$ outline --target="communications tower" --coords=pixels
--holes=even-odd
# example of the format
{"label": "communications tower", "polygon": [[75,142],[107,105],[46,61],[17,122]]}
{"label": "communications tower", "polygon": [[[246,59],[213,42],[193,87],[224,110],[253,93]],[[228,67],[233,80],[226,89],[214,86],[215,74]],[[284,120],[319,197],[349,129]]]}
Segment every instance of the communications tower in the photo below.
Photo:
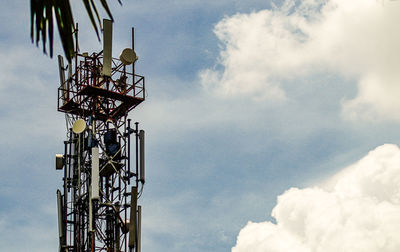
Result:
{"label": "communications tower", "polygon": [[[67,139],[64,143],[64,154],[56,154],[56,169],[63,171],[63,187],[57,193],[59,240],[59,252],[92,252],[96,251],[115,252],[141,252],[141,207],[137,203],[142,192],[145,181],[144,131],[140,129],[138,123],[131,124],[128,113],[145,100],[145,77],[135,74],[135,63],[138,58],[134,50],[134,31],[132,27],[132,46],[123,50],[118,58],[112,58],[112,21],[103,19],[103,51],[90,53],[80,53],[77,41],[75,51],[75,63],[64,66],[63,56],[58,56],[60,79],[61,84],[58,90],[58,111],[65,113],[67,128]],[[75,35],[78,42],[78,28],[76,27]]]}

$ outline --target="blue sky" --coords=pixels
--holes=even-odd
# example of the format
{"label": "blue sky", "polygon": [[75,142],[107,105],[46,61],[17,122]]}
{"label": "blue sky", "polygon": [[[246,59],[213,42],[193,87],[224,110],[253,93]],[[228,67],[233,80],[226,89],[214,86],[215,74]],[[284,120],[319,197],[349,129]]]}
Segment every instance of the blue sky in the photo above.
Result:
{"label": "blue sky", "polygon": [[[400,142],[398,89],[399,43],[398,26],[400,5],[395,2],[378,2],[374,0],[355,0],[350,3],[340,0],[321,1],[317,0],[289,1],[165,1],[147,0],[143,1],[124,1],[122,7],[112,2],[111,8],[116,20],[114,26],[114,55],[130,44],[130,26],[136,29],[137,72],[147,77],[148,99],[129,115],[146,130],[147,150],[147,182],[140,202],[143,207],[143,251],[152,252],[166,250],[173,252],[228,251],[236,245],[238,234],[249,221],[275,223],[270,211],[277,205],[277,197],[292,187],[311,188],[324,182],[380,145]],[[7,1],[7,7],[0,10],[0,54],[3,63],[0,69],[0,128],[2,143],[0,150],[0,251],[55,251],[58,247],[56,207],[56,189],[61,186],[61,174],[56,172],[54,165],[55,153],[62,153],[65,136],[64,116],[57,111],[58,68],[56,60],[43,55],[41,50],[29,42],[29,1]],[[80,29],[80,49],[89,52],[102,48],[79,2],[72,4]],[[55,54],[62,52],[56,39]]]}

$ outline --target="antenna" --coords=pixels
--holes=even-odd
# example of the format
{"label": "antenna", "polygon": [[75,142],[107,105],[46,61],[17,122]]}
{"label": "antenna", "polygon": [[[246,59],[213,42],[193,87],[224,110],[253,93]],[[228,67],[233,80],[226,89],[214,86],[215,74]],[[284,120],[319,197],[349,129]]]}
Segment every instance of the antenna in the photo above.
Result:
{"label": "antenna", "polygon": [[65,74],[64,69],[65,71],[63,57],[60,55],[58,55],[58,59],[59,71],[60,81],[60,85],[61,83],[62,87],[65,81]]}
{"label": "antenna", "polygon": [[98,200],[100,196],[99,195],[99,183],[100,179],[99,174],[99,148],[97,147],[92,147],[92,155],[91,170],[92,168],[91,175],[91,200]]}
{"label": "antenna", "polygon": [[67,100],[67,91],[65,87],[65,71],[63,57],[60,55],[58,55],[58,59],[59,71],[60,82],[61,88],[63,92],[62,91],[64,102],[64,104]]}
{"label": "antenna", "polygon": [[140,180],[144,185],[145,181],[145,134],[144,130],[140,130],[139,134],[140,148]]}
{"label": "antenna", "polygon": [[58,221],[59,239],[60,251],[62,251],[62,247],[64,246],[64,229],[63,212],[63,208],[61,191],[59,190],[57,190],[57,199],[58,217]]}
{"label": "antenna", "polygon": [[89,197],[90,198],[89,203],[88,216],[89,226],[88,231],[90,232],[94,232],[93,217],[93,199],[92,201],[93,197],[92,192],[93,189],[90,187],[88,191]]}
{"label": "antenna", "polygon": [[111,20],[103,19],[103,69],[103,73],[102,71],[103,76],[111,77],[112,69],[112,22]]}
{"label": "antenna", "polygon": [[129,65],[133,63],[138,60],[138,57],[132,48],[126,48],[121,52],[120,57],[121,62],[125,65]]}
{"label": "antenna", "polygon": [[62,170],[64,166],[64,155],[62,154],[56,154],[56,170]]}
{"label": "antenna", "polygon": [[83,119],[79,119],[74,122],[73,127],[72,129],[75,134],[79,134],[83,132],[86,128],[86,123]]}
{"label": "antenna", "polygon": [[141,252],[141,226],[142,210],[140,204],[138,207],[138,218],[137,229],[138,235],[137,233],[138,238],[137,243],[137,252]]}
{"label": "antenna", "polygon": [[137,215],[136,211],[137,207],[137,187],[132,187],[131,192],[131,204],[129,230],[129,248],[133,249],[136,245],[137,233]]}

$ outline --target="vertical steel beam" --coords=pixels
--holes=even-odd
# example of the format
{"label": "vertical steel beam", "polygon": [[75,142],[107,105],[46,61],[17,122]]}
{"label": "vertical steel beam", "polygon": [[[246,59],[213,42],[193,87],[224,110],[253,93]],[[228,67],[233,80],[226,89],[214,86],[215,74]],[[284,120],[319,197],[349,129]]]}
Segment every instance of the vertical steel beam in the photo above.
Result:
{"label": "vertical steel beam", "polygon": [[[135,53],[135,31],[133,26],[132,29],[132,49]],[[132,84],[135,85],[135,64],[136,60],[135,60],[132,65]],[[136,93],[135,86],[133,87],[134,91],[133,89],[134,97]]]}

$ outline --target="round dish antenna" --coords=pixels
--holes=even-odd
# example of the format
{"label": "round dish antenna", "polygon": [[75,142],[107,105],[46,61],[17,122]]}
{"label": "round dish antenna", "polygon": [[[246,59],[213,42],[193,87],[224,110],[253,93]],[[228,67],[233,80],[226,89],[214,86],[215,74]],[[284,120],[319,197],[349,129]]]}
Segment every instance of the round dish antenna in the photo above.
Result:
{"label": "round dish antenna", "polygon": [[138,58],[136,54],[133,49],[129,48],[125,48],[122,52],[120,56],[120,58],[121,62],[125,65],[129,65],[135,62]]}
{"label": "round dish antenna", "polygon": [[83,132],[86,128],[86,123],[83,119],[79,119],[75,121],[73,125],[72,129],[74,133],[79,134]]}

